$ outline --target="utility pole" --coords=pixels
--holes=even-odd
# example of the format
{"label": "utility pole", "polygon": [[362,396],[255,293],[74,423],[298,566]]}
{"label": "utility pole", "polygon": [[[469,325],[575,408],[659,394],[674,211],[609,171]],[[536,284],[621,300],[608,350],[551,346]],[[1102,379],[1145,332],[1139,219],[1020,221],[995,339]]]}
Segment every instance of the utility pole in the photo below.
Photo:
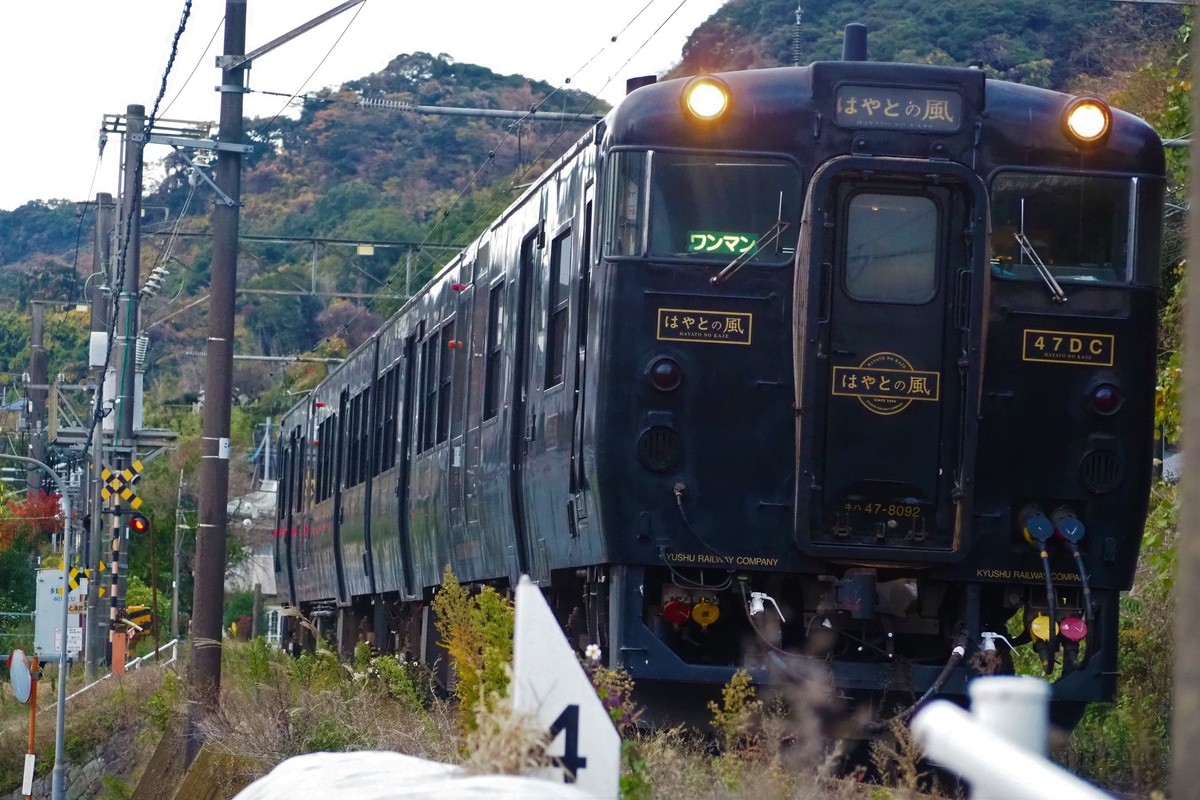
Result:
{"label": "utility pole", "polygon": [[[29,304],[31,316],[31,348],[29,364],[28,399],[28,418],[29,450],[28,455],[38,462],[44,461],[45,453],[45,426],[48,384],[47,356],[44,347],[44,320],[45,302],[40,300],[31,300]],[[32,466],[27,473],[27,483],[30,493],[39,490],[42,484],[41,470]]]}
{"label": "utility pole", "polygon": [[[123,182],[120,229],[123,276],[114,276],[113,291],[117,292],[117,324],[112,351],[117,362],[114,381],[116,418],[113,444],[115,471],[119,473],[132,465],[136,446],[134,435],[136,354],[140,260],[141,176],[145,136],[145,107],[140,105],[128,105],[126,114]],[[111,568],[110,638],[113,668],[123,672],[125,640],[117,641],[115,632],[118,611],[123,607],[127,586],[128,529],[119,513],[113,513],[113,554]],[[122,278],[119,287],[115,284],[118,277]]]}
{"label": "utility pole", "polygon": [[88,585],[85,645],[85,677],[88,684],[97,680],[102,642],[107,641],[108,621],[100,618],[99,607],[101,536],[104,521],[100,491],[103,460],[103,429],[102,418],[105,354],[107,350],[107,322],[109,315],[104,290],[111,285],[109,269],[113,207],[113,197],[107,193],[98,193],[96,199],[95,241],[91,282],[91,340],[89,356],[90,378],[94,386],[92,440],[92,474],[89,488],[91,525],[87,537],[86,567],[90,570]]}
{"label": "utility pole", "polygon": [[192,639],[185,763],[190,765],[200,749],[199,716],[217,705],[219,698],[229,469],[234,320],[240,204],[241,153],[250,149],[241,143],[243,122],[242,115],[245,73],[252,61],[365,0],[349,0],[251,52],[245,53],[246,0],[226,0],[224,52],[217,62],[222,71],[216,185],[220,196],[212,215],[213,236],[206,373],[206,397],[203,412],[199,507],[196,535]]}
{"label": "utility pole", "polygon": [[[1193,615],[1200,601],[1200,470],[1194,466],[1183,471],[1180,494],[1181,516],[1176,544],[1177,572],[1175,586],[1174,668],[1174,709],[1171,728],[1171,796],[1179,798],[1192,796],[1200,784],[1200,760],[1195,756],[1200,750],[1200,642],[1195,635]],[[1190,302],[1184,306],[1183,378],[1182,395],[1183,399],[1182,422],[1184,430],[1200,431],[1200,305]],[[1196,272],[1200,250],[1200,159],[1200,148],[1192,147],[1190,156],[1189,219],[1190,234],[1188,246],[1189,270],[1185,279],[1191,297],[1200,296],[1200,273]],[[1191,46],[1193,62],[1200,56],[1200,39],[1193,37]],[[1200,101],[1200,82],[1194,82],[1191,93],[1193,106]]]}
{"label": "utility pole", "polygon": [[[216,173],[217,187],[229,200],[218,201],[212,213],[213,236],[205,394],[202,424],[201,478],[196,543],[188,712],[185,761],[190,766],[201,746],[198,724],[202,710],[216,707],[219,699],[229,471],[234,315],[240,203],[241,151],[234,149],[219,149]],[[242,143],[245,58],[246,0],[226,0],[224,55],[218,63],[222,68],[219,140],[222,145]]]}
{"label": "utility pole", "polygon": [[182,493],[184,474],[181,469],[179,479],[175,520],[173,558],[173,566],[171,632],[172,639],[177,639],[179,635],[179,579],[181,567],[181,550],[180,546],[181,540],[181,520],[185,519],[181,509]]}

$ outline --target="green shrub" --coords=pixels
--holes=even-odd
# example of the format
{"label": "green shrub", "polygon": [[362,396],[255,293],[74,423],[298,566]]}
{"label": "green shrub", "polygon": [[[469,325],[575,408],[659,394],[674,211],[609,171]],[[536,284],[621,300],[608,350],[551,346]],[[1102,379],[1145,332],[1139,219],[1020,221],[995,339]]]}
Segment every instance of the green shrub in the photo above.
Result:
{"label": "green shrub", "polygon": [[428,675],[422,673],[422,667],[417,662],[399,662],[392,656],[381,656],[370,660],[370,671],[381,683],[387,695],[400,701],[413,710],[426,710],[430,708],[434,698]]}
{"label": "green shrub", "polygon": [[342,680],[343,672],[335,654],[328,650],[318,649],[314,654],[305,653],[289,663],[293,677],[300,686],[307,689],[327,689],[336,687]]}
{"label": "green shrub", "polygon": [[348,725],[337,719],[325,718],[317,721],[304,740],[303,744],[305,752],[339,752],[362,749],[365,743],[361,735]]}
{"label": "green shrub", "polygon": [[721,706],[710,700],[708,707],[711,713],[713,727],[721,737],[726,752],[737,752],[755,749],[757,737],[755,729],[763,710],[763,703],[756,698],[756,691],[746,670],[738,670],[723,688]]}
{"label": "green shrub", "polygon": [[145,704],[146,717],[155,729],[165,733],[171,719],[175,714],[177,706],[183,695],[183,687],[181,681],[174,672],[167,670],[164,674],[162,686],[149,697]]}
{"label": "green shrub", "polygon": [[127,783],[118,777],[110,775],[104,775],[100,777],[101,788],[99,800],[130,800],[134,792]]}
{"label": "green shrub", "polygon": [[493,698],[507,696],[513,644],[514,613],[511,603],[487,585],[474,594],[460,584],[447,564],[442,584],[433,601],[441,644],[450,656],[456,679],[455,687],[461,726],[468,732],[477,727],[476,708],[481,701],[487,706]]}
{"label": "green shrub", "polygon": [[254,683],[262,683],[267,681],[270,675],[272,656],[270,647],[264,637],[257,637],[249,641],[246,654],[246,664],[249,677]]}

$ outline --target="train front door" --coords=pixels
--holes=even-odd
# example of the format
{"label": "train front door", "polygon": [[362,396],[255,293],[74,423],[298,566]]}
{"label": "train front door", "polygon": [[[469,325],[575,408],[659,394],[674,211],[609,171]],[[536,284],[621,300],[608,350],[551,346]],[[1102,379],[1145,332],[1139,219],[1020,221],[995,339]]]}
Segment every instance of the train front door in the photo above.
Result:
{"label": "train front door", "polygon": [[966,170],[947,164],[891,162],[891,170],[879,160],[852,159],[837,161],[814,176],[808,204],[808,268],[797,273],[813,277],[805,294],[817,335],[796,343],[812,385],[802,404],[801,449],[812,471],[797,532],[803,550],[822,555],[870,555],[925,560],[959,558],[970,515],[986,271],[982,218],[986,203],[982,182]]}

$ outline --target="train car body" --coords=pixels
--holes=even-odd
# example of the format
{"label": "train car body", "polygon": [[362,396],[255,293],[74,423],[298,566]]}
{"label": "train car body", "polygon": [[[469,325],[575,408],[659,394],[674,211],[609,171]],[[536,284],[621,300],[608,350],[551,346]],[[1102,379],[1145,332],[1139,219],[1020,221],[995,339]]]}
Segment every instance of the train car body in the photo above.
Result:
{"label": "train car body", "polygon": [[[740,668],[766,682],[772,666],[819,662],[842,692],[958,693],[984,661],[967,659],[946,679],[942,667],[964,641],[969,656],[1016,625],[1049,669],[1064,662],[1053,696],[1068,708],[1113,696],[1119,593],[1132,582],[1151,481],[1157,280],[1165,158],[1155,131],[1131,115],[1086,102],[1104,129],[1076,134],[1065,121],[1079,98],[988,79],[978,70],[848,60],[662,82],[636,89],[284,419],[276,566],[289,603],[328,619],[346,647],[367,631],[376,645],[435,659],[429,601],[448,565],[461,582],[513,586],[522,573],[544,588],[574,644],[600,643],[609,662],[645,684],[721,686]],[[698,90],[725,104],[715,112],[691,109]]]}

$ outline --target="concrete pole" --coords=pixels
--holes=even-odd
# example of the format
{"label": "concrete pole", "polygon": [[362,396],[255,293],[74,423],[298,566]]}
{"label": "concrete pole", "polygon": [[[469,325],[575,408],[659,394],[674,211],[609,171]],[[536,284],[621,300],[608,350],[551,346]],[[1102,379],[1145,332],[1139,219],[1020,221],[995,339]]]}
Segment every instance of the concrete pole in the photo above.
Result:
{"label": "concrete pole", "polygon": [[[113,291],[120,293],[116,296],[117,318],[113,350],[115,374],[115,406],[116,420],[113,439],[114,471],[119,473],[132,464],[135,393],[138,288],[140,280],[140,236],[142,159],[145,140],[145,108],[140,105],[128,105],[126,115],[121,222],[119,226],[123,258],[123,276],[114,276]],[[124,607],[127,584],[127,527],[117,514],[113,516],[113,547],[111,569],[110,640],[114,670],[123,671],[124,661],[119,655],[125,642],[116,643],[113,638],[118,611]],[[120,286],[116,285],[116,277],[121,277]]]}
{"label": "concrete pole", "polygon": [[111,285],[109,271],[114,206],[112,195],[99,192],[96,199],[97,208],[93,265],[93,273],[90,279],[91,318],[90,322],[91,342],[89,357],[90,378],[94,386],[92,443],[92,473],[89,488],[91,525],[87,540],[86,565],[89,571],[85,641],[85,679],[89,684],[98,678],[98,665],[103,652],[102,643],[107,641],[107,617],[100,613],[99,590],[102,586],[99,568],[104,526],[101,494],[101,472],[104,464],[102,411],[104,382],[104,369],[109,313],[104,289]]}
{"label": "concrete pole", "polygon": [[[45,449],[45,428],[48,375],[47,364],[47,356],[44,346],[44,320],[45,302],[40,300],[30,300],[31,328],[29,372],[29,383],[31,387],[27,391],[29,403],[29,456],[40,463],[44,459]],[[30,492],[40,489],[43,479],[39,469],[31,467],[27,473],[27,484]]]}
{"label": "concrete pole", "polygon": [[[206,397],[203,409],[200,500],[197,530],[189,699],[185,763],[190,765],[200,749],[199,715],[217,706],[220,692],[221,640],[225,572],[235,296],[238,248],[241,156],[237,150],[219,150],[215,183],[231,200],[230,205],[218,201],[212,212],[213,233],[207,356]],[[219,141],[225,144],[241,144],[245,68],[222,69]],[[226,56],[245,56],[246,0],[226,0],[224,51]]]}
{"label": "concrete pole", "polygon": [[180,547],[181,537],[180,532],[181,526],[180,522],[184,517],[181,511],[182,490],[184,474],[181,469],[179,478],[175,522],[173,557],[173,579],[172,600],[171,633],[172,639],[177,639],[179,635],[179,583],[181,560],[181,551]]}
{"label": "concrete pole", "polygon": [[[1193,796],[1200,783],[1200,676],[1200,638],[1195,635],[1195,613],[1200,604],[1200,467],[1200,458],[1192,455],[1193,468],[1184,470],[1180,485],[1181,516],[1176,545],[1177,573],[1175,584],[1174,681],[1171,750],[1172,755],[1171,796],[1181,798]],[[1186,276],[1188,296],[1193,300],[1184,304],[1183,381],[1182,391],[1183,403],[1182,424],[1185,431],[1200,432],[1200,303],[1194,302],[1200,295],[1200,218],[1200,148],[1192,143],[1190,161],[1188,262]],[[1192,90],[1193,109],[1200,109],[1200,81],[1195,81]],[[1192,64],[1200,57],[1200,37],[1192,36]],[[1187,450],[1200,455],[1194,440]]]}

